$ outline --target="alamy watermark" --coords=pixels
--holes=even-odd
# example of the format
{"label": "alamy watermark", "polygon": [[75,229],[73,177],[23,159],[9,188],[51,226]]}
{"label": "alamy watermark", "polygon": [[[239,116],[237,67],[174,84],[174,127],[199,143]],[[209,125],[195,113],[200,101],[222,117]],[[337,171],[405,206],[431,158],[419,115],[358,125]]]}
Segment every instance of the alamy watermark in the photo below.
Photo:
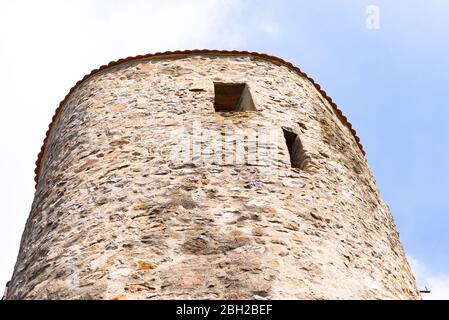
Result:
{"label": "alamy watermark", "polygon": [[381,26],[380,23],[380,7],[376,5],[368,5],[365,12],[367,16],[365,21],[365,25],[367,29],[372,30],[379,30]]}
{"label": "alamy watermark", "polygon": [[170,154],[169,156],[171,166],[175,168],[209,165],[225,166],[232,165],[243,165],[258,166],[267,170],[276,170],[286,165],[288,157],[288,150],[285,144],[285,139],[281,130],[265,125],[254,125],[247,128],[241,128],[232,124],[232,122],[216,125],[204,124],[199,121],[193,121],[188,125],[171,132],[168,144]]}

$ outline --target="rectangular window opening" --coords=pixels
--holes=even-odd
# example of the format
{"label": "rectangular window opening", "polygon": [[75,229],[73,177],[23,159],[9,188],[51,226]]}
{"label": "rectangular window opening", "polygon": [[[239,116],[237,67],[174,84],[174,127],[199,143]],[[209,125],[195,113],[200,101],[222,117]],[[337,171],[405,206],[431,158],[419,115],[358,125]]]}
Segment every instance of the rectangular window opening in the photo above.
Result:
{"label": "rectangular window opening", "polygon": [[294,168],[301,168],[302,163],[304,159],[304,150],[301,142],[300,139],[296,133],[290,129],[286,128],[283,128],[283,132],[290,158],[291,167]]}
{"label": "rectangular window opening", "polygon": [[254,111],[256,110],[248,85],[245,83],[214,83],[215,94],[214,107],[216,112],[235,112]]}

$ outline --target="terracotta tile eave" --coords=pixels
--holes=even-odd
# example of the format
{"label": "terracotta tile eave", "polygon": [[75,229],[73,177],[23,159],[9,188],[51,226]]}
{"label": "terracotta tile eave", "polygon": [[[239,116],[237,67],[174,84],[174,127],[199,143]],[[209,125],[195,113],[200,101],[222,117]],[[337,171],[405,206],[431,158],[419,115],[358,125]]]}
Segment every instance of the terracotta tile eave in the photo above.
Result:
{"label": "terracotta tile eave", "polygon": [[178,56],[197,55],[201,54],[208,55],[218,55],[251,56],[270,61],[276,64],[285,66],[296,72],[310,81],[321,94],[332,106],[340,120],[352,133],[363,155],[365,155],[361,142],[351,124],[339,108],[321,87],[313,79],[303,72],[297,67],[290,63],[280,58],[260,53],[244,51],[210,50],[187,50],[183,51],[176,51],[160,52],[152,54],[134,56],[114,61],[93,70],[79,81],[74,86],[60,103],[53,117],[49,127],[36,163],[35,174],[36,187],[38,182],[40,173],[41,165],[44,158],[47,143],[53,126],[56,122],[62,108],[71,94],[86,80],[99,72],[126,62],[151,59],[152,58],[169,58]]}

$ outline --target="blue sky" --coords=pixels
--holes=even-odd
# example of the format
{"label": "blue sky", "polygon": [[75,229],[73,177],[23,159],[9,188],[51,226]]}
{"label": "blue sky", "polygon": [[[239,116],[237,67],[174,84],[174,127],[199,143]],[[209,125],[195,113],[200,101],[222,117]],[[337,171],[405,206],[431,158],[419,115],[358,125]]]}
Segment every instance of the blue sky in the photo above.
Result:
{"label": "blue sky", "polygon": [[[0,158],[0,168],[3,184],[0,201],[2,223],[0,229],[2,259],[0,267],[0,287],[10,277],[17,253],[20,238],[31,204],[34,188],[33,178],[34,162],[54,110],[73,84],[92,69],[112,60],[128,56],[166,50],[194,48],[228,48],[262,52],[278,56],[293,63],[314,78],[336,102],[348,117],[360,136],[384,199],[390,207],[421,288],[426,284],[433,289],[433,297],[449,298],[449,147],[449,2],[444,0],[425,0],[365,1],[361,0],[269,1],[230,0],[188,1],[99,0],[95,1],[1,1],[0,7],[0,94],[4,116],[0,118],[1,150],[9,156]],[[379,10],[380,29],[366,28],[368,5],[375,5]]]}

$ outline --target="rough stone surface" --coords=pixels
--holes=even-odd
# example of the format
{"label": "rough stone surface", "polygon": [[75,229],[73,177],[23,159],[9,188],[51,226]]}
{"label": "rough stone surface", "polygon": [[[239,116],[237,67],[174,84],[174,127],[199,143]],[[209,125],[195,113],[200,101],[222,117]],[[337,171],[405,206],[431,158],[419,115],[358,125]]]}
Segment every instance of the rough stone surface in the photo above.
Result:
{"label": "rough stone surface", "polygon": [[[26,225],[16,266],[7,294],[8,299],[370,299],[420,298],[389,209],[382,200],[366,161],[349,129],[342,123],[329,104],[309,81],[290,69],[253,56],[190,55],[184,57],[127,62],[99,73],[86,80],[69,97],[50,135],[30,216]],[[257,111],[222,113],[214,112],[214,82],[247,83]],[[289,154],[283,135],[283,127],[298,133],[303,149],[300,168],[291,168]]]}

